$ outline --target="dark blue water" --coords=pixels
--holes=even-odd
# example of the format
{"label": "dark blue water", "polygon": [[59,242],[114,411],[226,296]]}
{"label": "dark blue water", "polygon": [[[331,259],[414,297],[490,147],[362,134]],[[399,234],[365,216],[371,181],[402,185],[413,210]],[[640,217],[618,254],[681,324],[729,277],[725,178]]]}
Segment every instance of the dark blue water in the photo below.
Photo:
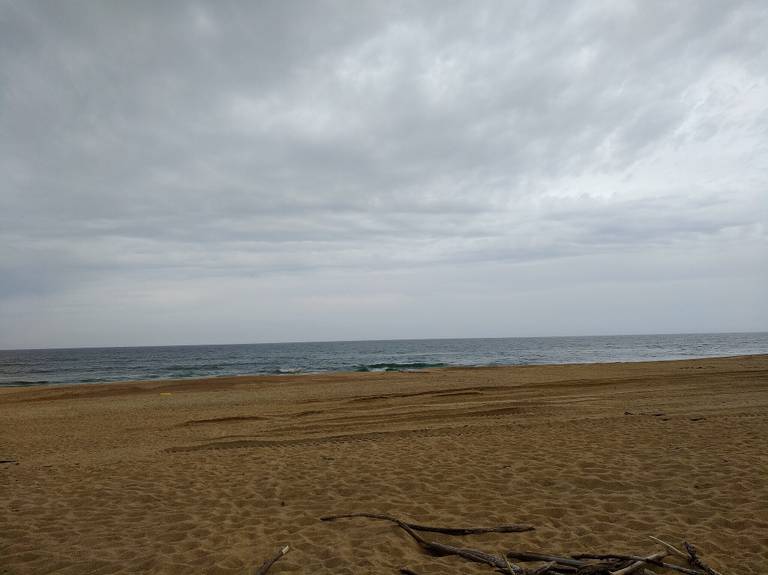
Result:
{"label": "dark blue water", "polygon": [[36,385],[154,379],[186,378],[240,374],[269,374],[344,371],[406,370],[446,366],[471,366],[660,360],[768,353],[768,333],[738,333],[734,334],[706,334],[525,338],[409,340],[152,347],[112,348],[92,348],[0,351],[0,386]]}

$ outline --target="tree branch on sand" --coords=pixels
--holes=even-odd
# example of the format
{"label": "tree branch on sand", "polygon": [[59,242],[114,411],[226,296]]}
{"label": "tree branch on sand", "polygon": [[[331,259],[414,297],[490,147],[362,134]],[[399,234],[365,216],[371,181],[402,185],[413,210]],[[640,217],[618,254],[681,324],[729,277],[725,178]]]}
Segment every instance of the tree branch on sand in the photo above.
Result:
{"label": "tree branch on sand", "polygon": [[319,519],[322,521],[334,521],[338,519],[349,518],[365,518],[378,519],[402,524],[407,526],[414,531],[439,533],[450,535],[466,535],[490,533],[500,533],[523,532],[536,530],[533,526],[521,524],[506,524],[490,527],[475,527],[455,528],[430,526],[406,522],[387,514],[357,513],[344,514],[324,516]]}
{"label": "tree branch on sand", "polygon": [[285,555],[290,549],[290,545],[285,545],[278,550],[275,555],[268,559],[259,567],[254,571],[253,575],[265,575],[269,570],[272,566],[275,563]]}
{"label": "tree branch on sand", "polygon": [[[425,539],[416,531],[437,533],[454,536],[494,533],[514,533],[534,530],[531,525],[507,524],[491,527],[467,527],[457,528],[429,526],[405,521],[392,515],[375,513],[348,513],[321,517],[321,521],[335,521],[339,519],[360,518],[388,521],[407,533],[423,549],[433,556],[455,556],[473,562],[487,565],[499,573],[510,575],[632,575],[638,573],[645,575],[658,575],[665,570],[686,575],[724,575],[703,563],[694,545],[683,541],[684,552],[670,544],[655,537],[651,539],[664,546],[666,550],[648,554],[583,553],[566,556],[535,552],[510,551],[498,555],[467,547],[461,547]],[[689,567],[663,561],[670,551],[690,563]],[[525,563],[541,563],[530,568],[511,563],[510,559]],[[399,571],[403,575],[417,575],[415,571],[402,566]],[[651,571],[649,566],[663,571]],[[256,575],[261,575],[267,571],[259,571]]]}
{"label": "tree branch on sand", "polygon": [[[396,524],[415,540],[418,544],[428,552],[436,556],[456,555],[473,562],[482,563],[494,567],[504,573],[510,573],[510,564],[502,557],[469,548],[462,548],[425,539],[418,534],[410,524],[390,515],[360,513],[329,516],[325,516],[320,520],[329,521],[344,518],[362,517],[389,521]],[[512,575],[524,575],[525,571],[521,568],[512,565]],[[450,532],[455,530],[431,527],[425,530],[433,531],[440,529],[442,533]],[[458,530],[464,531],[479,532],[472,528]],[[489,530],[479,531],[484,533],[493,532],[493,527]]]}
{"label": "tree branch on sand", "polygon": [[701,560],[698,555],[695,546],[684,540],[683,546],[688,554],[688,560],[691,565],[699,568],[709,575],[722,575],[722,574],[710,567]]}

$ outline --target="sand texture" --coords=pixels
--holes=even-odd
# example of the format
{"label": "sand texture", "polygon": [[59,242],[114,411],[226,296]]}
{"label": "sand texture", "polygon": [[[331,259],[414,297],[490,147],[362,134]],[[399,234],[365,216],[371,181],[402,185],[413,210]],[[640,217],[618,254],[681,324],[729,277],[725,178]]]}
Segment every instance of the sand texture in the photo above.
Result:
{"label": "sand texture", "polygon": [[0,459],[19,462],[0,464],[0,574],[248,573],[286,542],[293,548],[269,573],[344,574],[391,573],[405,566],[423,575],[493,573],[491,568],[453,557],[431,558],[393,524],[361,519],[320,522],[320,515],[349,512],[389,513],[417,522],[451,526],[529,523],[538,528],[534,532],[430,538],[496,553],[509,549],[558,553],[655,551],[650,534],[679,544],[684,537],[696,543],[712,566],[733,575],[768,573],[768,355],[736,358],[652,363],[432,370],[428,372],[222,378],[202,381],[149,382],[0,390]]}

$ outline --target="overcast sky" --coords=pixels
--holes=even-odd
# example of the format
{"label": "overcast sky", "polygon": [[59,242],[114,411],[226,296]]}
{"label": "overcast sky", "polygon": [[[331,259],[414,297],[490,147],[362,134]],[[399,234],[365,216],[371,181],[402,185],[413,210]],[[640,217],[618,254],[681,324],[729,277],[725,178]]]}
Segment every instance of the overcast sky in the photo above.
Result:
{"label": "overcast sky", "polygon": [[405,2],[184,2],[0,0],[0,348],[364,339],[768,330],[768,5],[765,1]]}

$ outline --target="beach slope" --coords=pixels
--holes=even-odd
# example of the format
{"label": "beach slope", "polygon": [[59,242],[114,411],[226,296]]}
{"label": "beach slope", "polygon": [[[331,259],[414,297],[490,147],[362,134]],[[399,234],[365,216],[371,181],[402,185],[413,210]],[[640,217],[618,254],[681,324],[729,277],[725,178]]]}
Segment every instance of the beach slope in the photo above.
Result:
{"label": "beach slope", "polygon": [[405,566],[423,575],[489,573],[491,569],[452,557],[432,558],[392,524],[361,519],[320,522],[320,515],[351,512],[391,513],[417,522],[451,526],[529,523],[537,528],[533,532],[432,538],[496,553],[507,549],[558,553],[655,551],[650,534],[678,544],[685,538],[697,544],[713,567],[744,575],[768,572],[768,356],[643,363],[447,369],[408,373],[361,373],[145,382],[0,389],[0,574],[78,573],[247,573],[287,542],[293,548],[269,573],[345,574],[394,573]]}

